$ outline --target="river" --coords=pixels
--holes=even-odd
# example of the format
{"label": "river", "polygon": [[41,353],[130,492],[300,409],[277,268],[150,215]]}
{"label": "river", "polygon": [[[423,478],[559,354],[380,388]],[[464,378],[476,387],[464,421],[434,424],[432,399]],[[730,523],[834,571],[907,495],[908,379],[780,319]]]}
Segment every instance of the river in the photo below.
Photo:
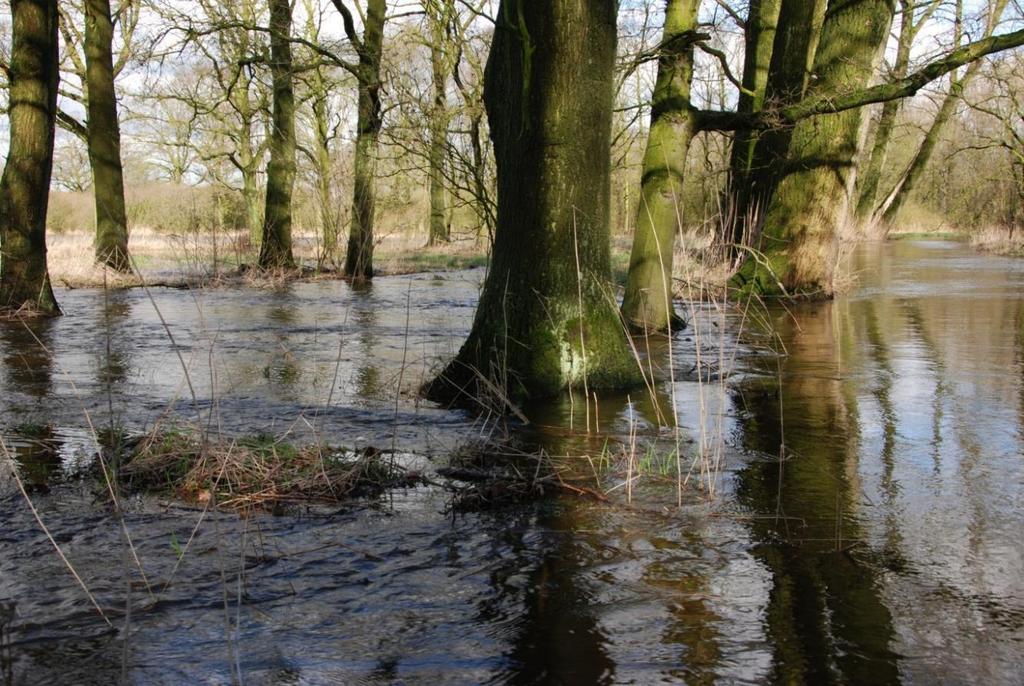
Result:
{"label": "river", "polygon": [[[278,289],[66,291],[57,294],[67,315],[51,321],[0,324],[0,427],[40,517],[112,624],[105,623],[58,556],[16,487],[8,464],[0,464],[0,683],[277,684],[1019,683],[1024,646],[1024,261],[976,254],[960,242],[910,241],[859,245],[850,260],[859,285],[836,301],[754,311],[705,303],[680,307],[696,323],[670,343],[650,341],[653,391],[601,396],[596,407],[578,396],[524,408],[529,426],[442,409],[417,398],[416,389],[458,346],[470,326],[482,272],[385,277],[357,291],[340,282],[295,283]],[[123,527],[95,482],[77,477],[95,454],[89,425],[136,433],[184,423],[227,435],[260,433],[353,446],[392,446],[430,465],[485,433],[508,432],[522,442],[574,459],[601,474],[612,502],[563,495],[476,512],[452,512],[449,493],[430,485],[339,508],[309,507],[280,516],[215,513],[146,495],[125,499]],[[638,459],[655,456],[626,487],[621,471],[593,466],[636,443]],[[686,485],[679,490],[675,462],[657,462],[678,449]]]}

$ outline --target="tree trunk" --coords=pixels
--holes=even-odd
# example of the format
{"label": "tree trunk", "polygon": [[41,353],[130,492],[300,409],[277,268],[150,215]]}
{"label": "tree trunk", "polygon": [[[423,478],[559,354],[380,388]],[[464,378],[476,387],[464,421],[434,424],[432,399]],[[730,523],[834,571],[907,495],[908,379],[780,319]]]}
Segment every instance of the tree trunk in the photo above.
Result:
{"label": "tree trunk", "polygon": [[[752,113],[763,110],[770,66],[780,14],[782,0],[753,0],[750,4],[744,36],[745,46],[742,85],[747,92],[740,93],[737,105],[737,112]],[[759,132],[752,130],[736,131],[732,145],[730,161],[730,182],[728,192],[731,196],[726,205],[726,215],[723,219],[724,235],[737,244],[741,243],[745,232],[745,219],[751,171]]]}
{"label": "tree trunk", "polygon": [[[794,127],[782,176],[769,204],[763,228],[761,248],[763,257],[749,259],[734,279],[734,285],[765,295],[831,295],[838,229],[845,217],[854,178],[854,167],[859,147],[863,108],[855,108],[836,114],[818,115],[801,120]],[[808,89],[808,97],[828,97],[864,87],[870,79],[887,37],[894,9],[893,0],[833,0],[825,19],[814,61],[814,79]]]}
{"label": "tree trunk", "polygon": [[447,19],[447,3],[440,3],[440,15],[427,18],[431,28],[431,55],[433,99],[430,115],[429,171],[430,179],[430,201],[429,244],[444,243],[450,241],[449,228],[446,219],[445,198],[444,167],[447,148],[447,138],[448,130],[446,94],[447,74],[444,44],[445,38],[444,23]]}
{"label": "tree trunk", "polygon": [[382,122],[380,98],[380,70],[386,9],[386,0],[368,0],[362,46],[356,71],[359,91],[358,100],[357,134],[355,150],[352,218],[345,263],[345,274],[355,280],[371,279],[373,275],[373,259],[374,237],[373,228],[375,209],[375,175],[378,151],[378,140]]}
{"label": "tree trunk", "polygon": [[84,43],[86,63],[88,126],[88,153],[93,175],[96,216],[95,255],[97,261],[121,272],[131,272],[128,248],[128,233],[121,156],[120,133],[114,79],[114,70],[112,54],[113,27],[109,0],[86,0]]}
{"label": "tree trunk", "polygon": [[316,160],[317,188],[319,208],[322,229],[324,258],[333,264],[337,250],[338,223],[331,186],[330,128],[328,119],[326,86],[318,72],[317,81],[318,95],[313,103],[313,109],[316,128]]}
{"label": "tree trunk", "polygon": [[[900,100],[889,100],[883,104],[874,137],[871,153],[864,171],[859,174],[856,213],[858,220],[868,220],[875,210],[878,190],[887,156],[888,148],[895,125],[900,106]],[[894,80],[905,77],[909,69],[911,47],[920,24],[913,21],[913,6],[909,0],[902,0],[903,13],[892,74]]]}
{"label": "tree trunk", "polygon": [[690,90],[693,71],[693,33],[696,28],[699,0],[667,0],[658,75],[653,95],[650,131],[643,161],[641,194],[622,310],[623,317],[632,328],[661,331],[669,330],[677,319],[673,308],[672,277],[674,244],[680,221],[680,199],[687,155],[695,128],[690,102]]}
{"label": "tree trunk", "polygon": [[484,97],[495,147],[498,181],[498,214],[492,264],[487,277],[470,334],[455,360],[425,390],[429,396],[441,400],[550,396],[568,387],[596,388],[629,386],[640,381],[611,290],[610,235],[610,151],[617,0],[550,0],[530,3],[503,0],[485,74]]}
{"label": "tree trunk", "polygon": [[[782,0],[766,85],[763,107],[778,108],[799,101],[806,92],[818,42],[827,0]],[[738,245],[754,243],[760,231],[768,204],[782,173],[793,131],[792,127],[779,127],[764,131],[754,139],[754,148],[736,194],[733,212],[735,217],[733,241]]]}
{"label": "tree trunk", "polygon": [[937,114],[920,145],[917,152],[903,174],[875,212],[875,216],[886,226],[891,226],[895,221],[897,215],[904,205],[911,192],[916,186],[925,170],[946,125],[955,113],[963,88],[980,67],[983,62],[977,61],[969,65],[963,78],[952,82],[949,91],[944,98]]}
{"label": "tree trunk", "polygon": [[289,269],[295,266],[292,250],[292,196],[296,170],[295,105],[294,101],[291,46],[291,9],[289,0],[270,0],[271,49],[273,85],[273,103],[272,126],[269,143],[270,157],[267,168],[266,201],[261,246],[258,264],[261,269]]}
{"label": "tree trunk", "polygon": [[47,315],[60,314],[49,280],[46,256],[46,217],[52,167],[58,86],[58,16],[56,0],[11,0],[12,30],[9,90],[10,147],[0,185],[0,310]]}
{"label": "tree trunk", "polygon": [[250,166],[241,170],[242,181],[243,185],[242,192],[246,213],[245,213],[248,235],[254,246],[258,247],[261,241],[261,235],[263,219],[263,215],[257,171]]}
{"label": "tree trunk", "polygon": [[[977,73],[983,63],[978,60],[970,63],[962,75],[958,77],[956,71],[951,73],[949,91],[946,95],[935,118],[912,161],[882,203],[875,211],[874,217],[884,225],[891,226],[912,191],[916,186],[928,164],[945,126],[955,113],[958,102],[964,89]],[[995,0],[990,7],[983,38],[990,38],[1009,0]],[[957,26],[954,42],[958,48],[962,39],[961,18],[963,14],[963,1],[958,0],[956,7]]]}

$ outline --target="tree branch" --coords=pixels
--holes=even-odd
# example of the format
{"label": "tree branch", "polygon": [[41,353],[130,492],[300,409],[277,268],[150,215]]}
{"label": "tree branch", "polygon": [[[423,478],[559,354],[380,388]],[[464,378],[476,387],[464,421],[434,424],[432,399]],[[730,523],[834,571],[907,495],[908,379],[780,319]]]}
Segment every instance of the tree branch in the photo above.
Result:
{"label": "tree branch", "polygon": [[751,114],[709,110],[697,111],[697,129],[704,131],[728,131],[773,128],[792,125],[803,119],[820,114],[836,113],[863,106],[915,95],[922,87],[960,67],[997,52],[1024,45],[1024,29],[976,41],[951,52],[942,58],[933,61],[911,74],[895,81],[839,95],[812,95],[790,106]]}

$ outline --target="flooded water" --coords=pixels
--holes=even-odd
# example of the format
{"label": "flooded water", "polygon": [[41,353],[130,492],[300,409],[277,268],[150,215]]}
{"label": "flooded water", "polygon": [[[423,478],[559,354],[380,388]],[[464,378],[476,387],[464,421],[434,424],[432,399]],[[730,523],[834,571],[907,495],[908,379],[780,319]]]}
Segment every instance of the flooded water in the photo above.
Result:
{"label": "flooded water", "polygon": [[[457,348],[471,321],[481,274],[383,278],[361,292],[338,283],[295,284],[283,290],[68,292],[59,294],[67,316],[51,322],[0,325],[0,426],[40,517],[110,620],[107,625],[58,557],[3,463],[0,472],[0,683],[513,684],[556,683],[1019,683],[1024,648],[1024,262],[978,255],[956,242],[904,242],[860,247],[853,259],[861,284],[849,297],[756,316],[694,305],[697,324],[671,343],[652,342],[656,388],[587,404],[578,396],[526,409],[533,423],[511,430],[552,452],[568,452],[612,489],[612,503],[565,496],[485,512],[452,514],[445,491],[423,486],[345,508],[241,519],[148,498],[131,498],[124,516],[145,580],[101,489],[75,477],[96,452],[87,424],[138,432],[168,423],[200,424],[227,434],[275,433],[348,445],[394,445],[442,465],[445,453],[495,426],[418,400],[414,389]],[[638,477],[627,486],[615,463],[625,444],[636,443]],[[675,462],[665,458],[678,448],[687,482],[678,508]],[[710,476],[690,462],[700,451],[719,468]],[[680,432],[663,426],[675,411]]]}

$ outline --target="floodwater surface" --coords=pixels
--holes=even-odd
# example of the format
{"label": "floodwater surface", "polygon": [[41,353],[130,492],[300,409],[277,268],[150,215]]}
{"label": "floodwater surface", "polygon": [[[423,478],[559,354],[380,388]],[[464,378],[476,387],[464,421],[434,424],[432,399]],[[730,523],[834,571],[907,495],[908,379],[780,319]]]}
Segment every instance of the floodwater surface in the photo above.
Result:
{"label": "floodwater surface", "polygon": [[[580,395],[523,409],[532,423],[511,425],[418,401],[416,389],[458,346],[471,324],[481,273],[382,278],[361,291],[336,282],[301,283],[279,290],[60,292],[66,316],[49,322],[0,325],[0,431],[42,522],[82,579],[73,579],[12,478],[8,459],[0,467],[0,683],[510,684],[715,683],[1019,683],[1024,646],[1024,262],[976,254],[962,244],[924,241],[859,246],[851,261],[860,284],[848,297],[767,312],[681,304],[693,324],[670,343],[646,341],[656,388],[586,403]],[[352,446],[396,447],[429,466],[485,433],[508,432],[599,475],[611,503],[565,495],[481,512],[453,513],[447,491],[423,485],[339,509],[312,508],[282,516],[218,514],[146,496],[126,500],[123,528],[101,488],[77,477],[96,453],[90,425],[136,433],[179,423],[233,436],[259,433]],[[93,607],[82,584],[105,612],[109,626]]]}

